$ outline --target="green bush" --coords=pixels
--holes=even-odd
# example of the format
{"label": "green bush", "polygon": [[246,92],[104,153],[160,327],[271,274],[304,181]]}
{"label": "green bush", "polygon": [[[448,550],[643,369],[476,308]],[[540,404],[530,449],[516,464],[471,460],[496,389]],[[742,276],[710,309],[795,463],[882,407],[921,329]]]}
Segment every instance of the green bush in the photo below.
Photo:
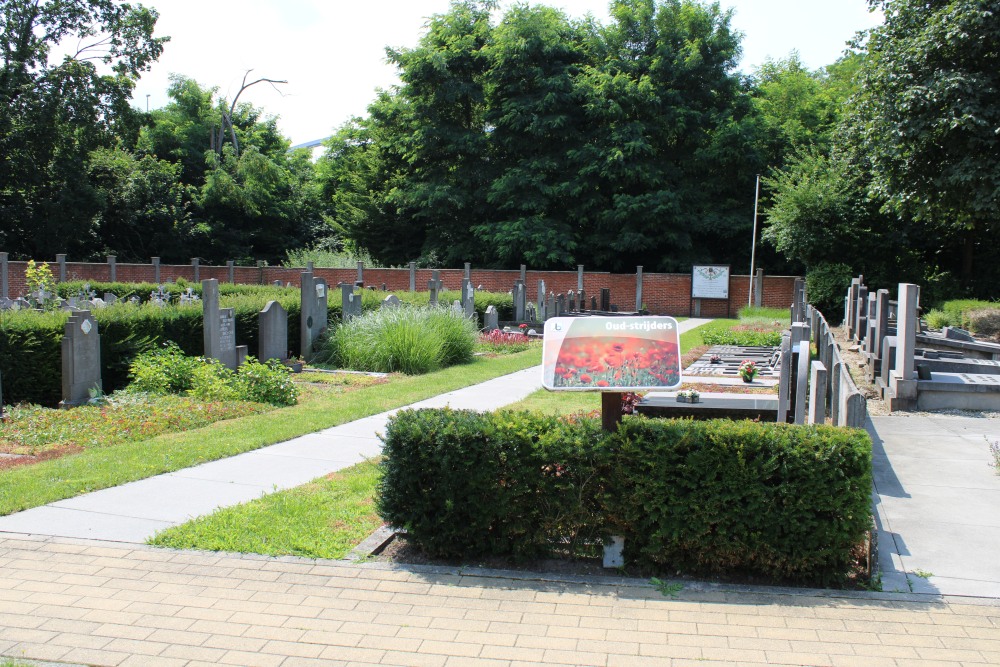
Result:
{"label": "green bush", "polygon": [[137,392],[155,394],[181,394],[190,390],[195,382],[195,376],[203,365],[197,357],[187,357],[176,343],[169,341],[159,348],[140,353],[133,360],[130,366],[131,389]]}
{"label": "green bush", "polygon": [[274,359],[263,365],[253,357],[249,357],[233,372],[217,360],[184,355],[176,344],[168,343],[161,348],[139,354],[131,365],[132,382],[127,388],[128,392],[152,394],[183,394],[205,401],[248,401],[281,406],[294,405],[298,398],[298,389],[290,379],[290,370]]}
{"label": "green bush", "polygon": [[1000,308],[987,308],[989,309],[971,310],[965,313],[968,320],[970,330],[978,335],[992,338],[996,338],[1000,333]]}
{"label": "green bush", "polygon": [[776,322],[785,324],[786,325],[790,324],[790,312],[788,308],[779,308],[748,306],[743,306],[739,312],[739,319],[742,324],[762,324],[769,325]]}
{"label": "green bush", "polygon": [[940,309],[932,310],[924,316],[930,328],[939,329],[945,326],[959,327],[975,331],[984,335],[992,335],[984,331],[976,330],[973,316],[976,312],[976,318],[984,320],[982,324],[985,328],[989,328],[987,311],[995,311],[1000,309],[1000,303],[973,299],[959,299],[944,302]]}
{"label": "green bush", "polygon": [[822,313],[830,324],[839,324],[843,319],[845,298],[852,279],[856,275],[850,266],[840,263],[822,263],[810,268],[806,276],[806,285],[809,302]]}
{"label": "green bush", "polygon": [[402,372],[408,374],[422,374],[447,366],[471,361],[477,333],[473,322],[448,309],[399,307],[369,312],[337,327],[327,339],[326,357],[337,365],[354,370],[380,372]]}
{"label": "green bush", "polygon": [[410,538],[432,555],[453,557],[490,555],[539,556],[563,549],[568,539],[572,550],[615,534],[624,536],[628,562],[695,575],[751,575],[824,584],[841,582],[853,566],[852,550],[862,543],[870,526],[871,442],[865,431],[821,426],[806,427],[731,421],[652,420],[628,416],[615,434],[603,433],[595,419],[566,420],[529,413],[500,412],[488,414],[447,410],[401,411],[389,421],[384,438],[383,474],[377,498],[379,512],[389,524],[407,529]]}
{"label": "green bush", "polygon": [[779,346],[781,342],[781,332],[758,327],[738,326],[732,328],[707,330],[702,333],[702,339],[705,344],[712,345],[759,346]]}
{"label": "green bush", "polygon": [[604,494],[599,478],[607,478],[610,449],[601,446],[599,427],[591,420],[573,426],[541,414],[499,412],[491,414],[445,409],[398,412],[388,423],[384,439],[382,477],[378,485],[377,504],[381,517],[392,525],[405,528],[412,539],[431,555],[442,557],[493,555],[532,557],[548,555],[566,538],[578,544],[603,538],[598,510]]}

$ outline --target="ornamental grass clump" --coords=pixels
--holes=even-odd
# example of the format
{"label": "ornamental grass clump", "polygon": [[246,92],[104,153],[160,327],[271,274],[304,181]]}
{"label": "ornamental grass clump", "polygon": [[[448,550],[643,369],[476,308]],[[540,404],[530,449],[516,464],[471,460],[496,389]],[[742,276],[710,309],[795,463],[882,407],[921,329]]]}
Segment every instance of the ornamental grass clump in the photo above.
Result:
{"label": "ornamental grass clump", "polygon": [[444,367],[471,361],[476,343],[477,331],[474,323],[460,314],[447,309],[400,307],[369,312],[338,327],[329,337],[326,350],[328,359],[341,367],[353,370],[372,372],[400,372],[410,375],[424,374]]}

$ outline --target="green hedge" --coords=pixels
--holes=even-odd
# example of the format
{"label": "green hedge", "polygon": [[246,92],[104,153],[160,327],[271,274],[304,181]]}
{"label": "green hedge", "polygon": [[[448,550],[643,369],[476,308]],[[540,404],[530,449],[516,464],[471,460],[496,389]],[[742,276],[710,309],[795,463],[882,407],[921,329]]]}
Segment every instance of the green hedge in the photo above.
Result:
{"label": "green hedge", "polygon": [[769,346],[776,347],[781,345],[781,333],[777,332],[747,328],[741,329],[708,330],[702,333],[702,339],[706,345],[761,346]]}
{"label": "green hedge", "polygon": [[853,562],[852,550],[862,543],[870,526],[871,441],[862,430],[727,421],[653,420],[629,416],[615,434],[603,433],[594,419],[569,421],[530,413],[422,410],[398,412],[387,424],[378,508],[385,521],[406,529],[412,539],[433,556],[541,556],[565,547],[566,539],[579,545],[623,534],[629,563],[698,575],[744,574],[819,584],[838,583],[845,578]]}

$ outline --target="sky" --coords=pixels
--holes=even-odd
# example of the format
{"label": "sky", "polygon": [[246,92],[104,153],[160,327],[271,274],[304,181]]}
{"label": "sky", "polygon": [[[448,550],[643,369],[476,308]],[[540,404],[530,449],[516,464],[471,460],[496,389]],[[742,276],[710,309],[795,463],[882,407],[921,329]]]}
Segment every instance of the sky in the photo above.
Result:
{"label": "sky", "polygon": [[[230,100],[237,93],[246,70],[252,70],[249,80],[261,77],[289,81],[276,89],[263,83],[246,90],[239,99],[263,108],[266,114],[278,117],[279,130],[295,144],[325,138],[354,116],[364,115],[378,88],[388,88],[398,82],[395,68],[385,62],[385,46],[410,47],[416,46],[429,16],[448,11],[449,0],[248,0],[221,2],[217,0],[140,0],[159,12],[155,35],[170,37],[158,62],[139,80],[133,100],[136,107],[155,109],[168,103],[169,75],[176,73],[195,79],[204,87],[215,87]],[[834,62],[856,32],[881,23],[881,15],[869,13],[866,0],[721,0],[721,6],[734,8],[733,27],[744,34],[741,70],[748,73],[769,58],[783,58],[796,49],[807,68],[816,69]],[[560,8],[574,18],[592,14],[603,23],[608,23],[608,0],[549,0],[541,3]],[[501,11],[512,4],[509,0],[501,1]]]}

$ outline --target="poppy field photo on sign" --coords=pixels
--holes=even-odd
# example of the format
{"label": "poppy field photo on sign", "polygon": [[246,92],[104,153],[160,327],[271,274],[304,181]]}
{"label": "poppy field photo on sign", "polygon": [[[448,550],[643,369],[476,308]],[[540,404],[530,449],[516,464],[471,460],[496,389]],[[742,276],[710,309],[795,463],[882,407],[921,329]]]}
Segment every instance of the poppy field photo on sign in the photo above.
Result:
{"label": "poppy field photo on sign", "polygon": [[549,390],[588,390],[629,391],[651,389],[669,389],[680,385],[681,375],[677,322],[670,317],[589,317],[585,318],[555,318],[546,322],[543,349],[543,385]]}

